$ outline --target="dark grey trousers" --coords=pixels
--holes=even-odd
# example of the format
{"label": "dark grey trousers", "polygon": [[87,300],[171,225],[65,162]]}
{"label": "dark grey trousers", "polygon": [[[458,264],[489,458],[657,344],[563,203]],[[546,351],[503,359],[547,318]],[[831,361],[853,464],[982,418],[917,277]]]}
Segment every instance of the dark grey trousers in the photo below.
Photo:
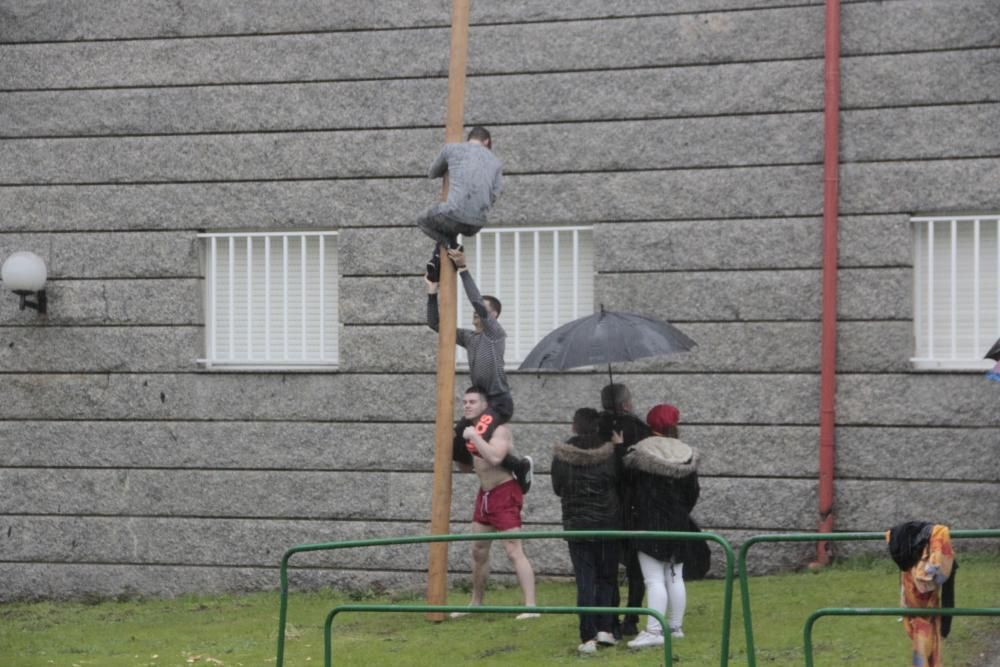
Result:
{"label": "dark grey trousers", "polygon": [[456,238],[459,234],[465,237],[474,235],[480,231],[481,227],[457,221],[441,211],[445,205],[443,201],[431,207],[417,219],[417,226],[438,244],[444,244],[448,247],[456,247]]}

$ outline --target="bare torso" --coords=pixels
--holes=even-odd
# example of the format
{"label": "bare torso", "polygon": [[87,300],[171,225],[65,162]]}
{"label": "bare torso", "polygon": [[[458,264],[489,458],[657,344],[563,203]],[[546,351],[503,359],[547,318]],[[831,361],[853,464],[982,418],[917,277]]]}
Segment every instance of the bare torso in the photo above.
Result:
{"label": "bare torso", "polygon": [[491,464],[479,456],[474,456],[473,466],[476,473],[479,478],[482,490],[489,491],[503,483],[513,479],[512,474],[508,471],[500,466]]}

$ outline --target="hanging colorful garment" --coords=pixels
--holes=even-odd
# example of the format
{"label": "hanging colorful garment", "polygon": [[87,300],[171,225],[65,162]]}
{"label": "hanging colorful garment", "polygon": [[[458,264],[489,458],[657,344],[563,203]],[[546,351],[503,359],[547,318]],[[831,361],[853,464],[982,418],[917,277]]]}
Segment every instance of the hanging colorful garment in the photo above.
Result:
{"label": "hanging colorful garment", "polygon": [[[901,570],[901,606],[911,608],[940,608],[942,604],[942,590],[948,583],[946,606],[953,606],[953,573],[957,566],[951,544],[949,531],[946,526],[919,522],[908,522],[895,527],[886,534],[891,554]],[[942,667],[941,654],[942,637],[947,635],[950,629],[950,617],[932,616],[923,617],[909,616],[903,619],[905,629],[912,641],[912,667]]]}

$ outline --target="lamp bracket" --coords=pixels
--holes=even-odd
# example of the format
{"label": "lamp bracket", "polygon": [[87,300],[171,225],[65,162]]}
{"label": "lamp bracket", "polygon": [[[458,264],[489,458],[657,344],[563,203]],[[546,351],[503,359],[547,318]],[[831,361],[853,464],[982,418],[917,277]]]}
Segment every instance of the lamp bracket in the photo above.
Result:
{"label": "lamp bracket", "polygon": [[[20,298],[20,310],[27,308],[33,308],[41,314],[47,314],[47,299],[45,289],[35,292],[28,290],[13,290]],[[35,295],[35,301],[29,301],[28,296]]]}

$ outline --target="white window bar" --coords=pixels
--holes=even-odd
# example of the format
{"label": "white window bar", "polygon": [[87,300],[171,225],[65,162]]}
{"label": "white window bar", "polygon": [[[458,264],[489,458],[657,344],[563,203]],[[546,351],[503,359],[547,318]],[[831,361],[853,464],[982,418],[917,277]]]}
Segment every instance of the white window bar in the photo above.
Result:
{"label": "white window bar", "polygon": [[253,247],[252,238],[246,238],[247,250],[247,263],[246,267],[247,279],[247,297],[246,301],[248,326],[247,329],[247,362],[253,358],[253,328],[251,325],[253,321],[253,309],[252,305],[253,291],[253,274],[252,265]]}
{"label": "white window bar", "polygon": [[[553,231],[553,237],[552,264],[553,270],[552,287],[553,310],[556,322],[560,319],[560,313],[559,304],[561,303],[560,284],[559,278],[561,266],[560,262],[559,243],[559,231]],[[538,330],[538,319],[536,318],[535,340],[539,339],[540,333]],[[536,252],[536,256],[541,253]]]}
{"label": "white window bar", "polygon": [[264,290],[265,296],[265,362],[271,362],[271,292],[272,288],[271,277],[271,236],[264,237],[265,247],[265,286]]}
{"label": "white window bar", "polygon": [[325,327],[325,236],[319,236],[319,259],[318,264],[319,282],[319,358],[326,358]]}
{"label": "white window bar", "polygon": [[[521,276],[521,272],[515,269],[514,276],[514,349],[516,359],[520,358],[521,352],[521,284],[520,280]],[[521,235],[514,235],[514,265],[519,268],[521,261]]]}
{"label": "white window bar", "polygon": [[934,287],[934,235],[935,225],[933,220],[928,223],[928,233],[927,231],[928,244],[927,265],[928,269],[927,292],[927,312],[928,332],[927,336],[928,344],[928,357],[933,358],[936,356],[934,350],[934,342],[935,329],[934,325],[935,311],[933,299]]}
{"label": "white window bar", "polygon": [[573,252],[573,261],[572,265],[573,273],[573,280],[572,319],[576,319],[580,317],[579,310],[579,288],[580,284],[579,269],[580,258],[579,237],[579,230],[575,228],[572,232]]}
{"label": "white window bar", "polygon": [[924,312],[925,305],[921,289],[924,278],[921,270],[923,259],[926,255],[924,248],[925,243],[924,236],[919,230],[919,225],[914,234],[914,251],[913,255],[914,275],[913,295],[915,340],[917,349],[915,358],[925,357],[930,355],[921,354],[925,338],[919,334],[925,329],[926,316]]}
{"label": "white window bar", "polygon": [[[335,303],[326,300],[337,298],[336,284],[327,285],[325,280],[336,280],[336,274],[326,256],[329,247],[325,237],[336,236],[335,232],[219,232],[198,235],[205,240],[206,254],[206,358],[197,360],[208,368],[223,365],[246,369],[327,367],[336,364],[336,331],[332,331],[326,320],[329,315],[336,317]],[[271,242],[273,237],[280,237],[281,245],[276,249]],[[274,280],[276,271],[282,272],[280,285]],[[291,243],[297,238],[299,242],[297,255]],[[220,248],[220,238],[226,244]],[[264,244],[254,243],[261,238]]]}
{"label": "white window bar", "polygon": [[532,336],[535,341],[539,340],[540,336],[540,332],[539,328],[541,316],[540,311],[541,292],[540,259],[540,232],[536,231],[532,233],[533,243],[533,319]]}
{"label": "white window bar", "polygon": [[976,350],[980,349],[980,238],[980,218],[973,221],[973,349]]}
{"label": "white window bar", "polygon": [[[494,283],[495,287],[494,294],[502,303],[505,297],[501,292],[501,237],[497,234],[494,238]],[[518,270],[517,266],[514,271]]]}
{"label": "white window bar", "polygon": [[957,306],[957,287],[958,283],[957,266],[957,255],[958,247],[957,224],[957,220],[950,220],[950,278],[949,282],[950,290],[950,354],[952,360],[957,359],[958,355],[957,344],[958,331],[957,320],[958,315]]}
{"label": "white window bar", "polygon": [[282,264],[283,268],[282,275],[283,301],[283,360],[287,362],[289,359],[289,288],[288,284],[289,280],[288,271],[288,236],[282,236]]}
{"label": "white window bar", "polygon": [[[210,310],[213,317],[217,307],[217,283],[216,279],[217,269],[217,239],[213,237],[210,242],[209,288],[210,292],[209,302],[210,306]],[[217,359],[217,335],[215,326],[210,326],[209,330],[208,353],[209,359]]]}
{"label": "white window bar", "polygon": [[228,336],[229,343],[228,348],[228,358],[232,361],[235,357],[235,337],[234,333],[235,325],[235,281],[234,277],[235,273],[235,239],[230,236],[228,244],[228,263],[229,267],[228,282]]}
{"label": "white window bar", "polygon": [[302,236],[300,240],[301,274],[301,301],[300,305],[301,317],[301,351],[300,356],[303,361],[307,358],[307,302],[306,298],[307,284],[307,257],[306,238]]}

